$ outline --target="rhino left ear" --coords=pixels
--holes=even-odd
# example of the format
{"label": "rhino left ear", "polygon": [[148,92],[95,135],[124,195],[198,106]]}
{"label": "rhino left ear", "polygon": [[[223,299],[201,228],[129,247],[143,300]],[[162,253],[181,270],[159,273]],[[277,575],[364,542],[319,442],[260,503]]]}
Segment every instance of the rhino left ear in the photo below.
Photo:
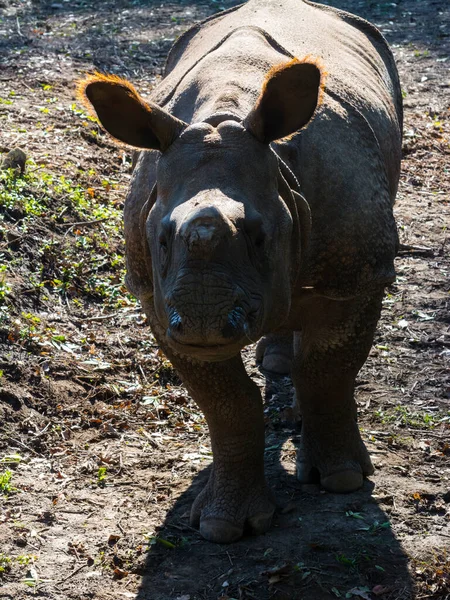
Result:
{"label": "rhino left ear", "polygon": [[295,59],[289,62],[272,68],[267,75],[261,94],[254,107],[243,122],[244,127],[263,143],[268,143],[291,135],[306,125],[312,117],[316,108],[320,102],[324,84],[325,72],[318,66],[317,61],[311,62],[302,62]]}
{"label": "rhino left ear", "polygon": [[124,143],[137,148],[165,151],[181,133],[187,125],[154,103],[147,103],[139,95],[131,83],[116,76],[106,75],[96,73],[79,82],[78,89],[78,97],[89,109],[93,108],[101,124],[107,132],[117,140]]}

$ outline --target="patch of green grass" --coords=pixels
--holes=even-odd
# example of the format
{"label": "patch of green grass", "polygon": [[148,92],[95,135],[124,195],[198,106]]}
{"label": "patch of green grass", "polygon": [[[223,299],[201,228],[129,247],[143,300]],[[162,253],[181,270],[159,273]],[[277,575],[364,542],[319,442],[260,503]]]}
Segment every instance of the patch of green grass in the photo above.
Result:
{"label": "patch of green grass", "polygon": [[98,123],[98,119],[97,118],[90,115],[85,111],[82,109],[78,107],[76,103],[73,103],[70,107],[71,112],[75,115],[79,117],[80,119]]}
{"label": "patch of green grass", "polygon": [[11,485],[12,471],[8,469],[7,469],[2,473],[0,473],[0,492],[4,494],[4,495],[8,495],[14,489]]}
{"label": "patch of green grass", "polygon": [[379,410],[375,412],[375,416],[383,423],[390,423],[395,424],[400,427],[408,427],[418,429],[434,428],[442,419],[444,417],[439,412],[432,413],[413,411],[404,406],[397,406],[393,411],[391,410],[387,411]]}
{"label": "patch of green grass", "polygon": [[[38,301],[49,302],[54,294],[62,295],[65,303],[74,302],[81,308],[84,302],[101,302],[104,307],[114,309],[135,304],[135,300],[124,287],[125,264],[122,228],[122,207],[112,203],[118,183],[110,179],[101,179],[93,169],[85,170],[69,165],[75,170],[73,177],[48,171],[46,165],[38,165],[29,159],[24,174],[19,176],[12,170],[0,170],[0,240],[9,253],[7,257],[0,255],[0,324],[10,327],[9,342],[18,342],[27,349],[27,345],[36,341],[39,325],[15,310],[14,298],[24,290],[17,287],[27,285],[26,294],[35,294]],[[12,275],[19,272],[29,276],[21,278],[21,285]],[[14,238],[12,242],[8,242],[12,230]],[[35,235],[36,227],[40,235]]]}
{"label": "patch of green grass", "polygon": [[41,216],[47,210],[47,204],[45,201],[45,197],[39,198],[43,194],[36,194],[36,187],[40,187],[38,178],[35,173],[26,174],[18,178],[15,170],[11,169],[0,170],[0,207],[9,211],[19,211],[25,215]]}
{"label": "patch of green grass", "polygon": [[[25,216],[40,216],[50,211],[52,220],[57,220],[56,208],[59,202],[54,200],[63,200],[65,207],[69,207],[80,220],[94,220],[105,219],[105,227],[111,227],[112,224],[117,228],[121,220],[121,211],[105,201],[94,192],[93,188],[86,188],[63,175],[56,176],[44,170],[44,166],[38,166],[32,161],[27,161],[27,172],[19,177],[13,169],[0,170],[0,206],[8,210],[19,210]],[[115,184],[110,182],[102,183],[103,187],[111,189]]]}
{"label": "patch of green grass", "polygon": [[33,563],[39,558],[35,555],[20,555],[15,558],[15,561],[19,563],[20,565],[25,566],[30,565],[28,564]]}
{"label": "patch of green grass", "polygon": [[387,439],[389,445],[400,448],[411,449],[414,445],[414,438],[411,436],[404,436],[393,434]]}
{"label": "patch of green grass", "polygon": [[10,570],[12,561],[10,557],[9,557],[3,553],[0,553],[0,576],[1,576],[5,573]]}
{"label": "patch of green grass", "polygon": [[7,265],[1,261],[5,260],[3,254],[0,254],[0,298],[0,302],[4,300],[11,290],[11,286],[7,283],[6,278]]}

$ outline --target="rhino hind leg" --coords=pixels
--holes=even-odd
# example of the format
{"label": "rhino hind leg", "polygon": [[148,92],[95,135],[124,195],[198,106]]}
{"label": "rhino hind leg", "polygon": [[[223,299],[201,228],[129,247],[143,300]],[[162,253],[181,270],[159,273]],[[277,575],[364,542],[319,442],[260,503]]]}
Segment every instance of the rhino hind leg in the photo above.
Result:
{"label": "rhino hind leg", "polygon": [[322,298],[316,298],[304,304],[301,315],[302,333],[302,345],[296,344],[296,355],[293,362],[293,377],[302,420],[302,433],[297,459],[297,477],[301,482],[306,483],[319,480],[324,489],[333,492],[351,492],[362,486],[364,476],[372,474],[374,470],[367,450],[361,438],[356,418],[356,406],[354,398],[354,388],[356,375],[365,361],[370,350],[376,325],[380,314],[383,293],[380,289],[374,294],[347,301],[335,301]]}
{"label": "rhino hind leg", "polygon": [[293,335],[292,331],[282,332],[282,333],[266,335],[258,342],[255,353],[256,360],[265,371],[279,375],[289,375],[291,371],[293,355]]}

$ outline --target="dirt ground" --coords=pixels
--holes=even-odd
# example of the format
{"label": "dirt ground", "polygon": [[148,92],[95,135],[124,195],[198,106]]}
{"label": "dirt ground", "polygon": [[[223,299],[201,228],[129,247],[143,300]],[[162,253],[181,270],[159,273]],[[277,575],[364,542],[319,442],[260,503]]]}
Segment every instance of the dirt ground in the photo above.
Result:
{"label": "dirt ground", "polygon": [[360,428],[378,469],[360,492],[341,496],[325,493],[315,485],[301,486],[294,477],[295,447],[301,432],[288,420],[292,391],[290,379],[267,380],[254,363],[252,348],[244,350],[247,368],[265,394],[267,474],[280,506],[270,533],[226,546],[207,544],[188,524],[190,504],[207,479],[211,456],[206,423],[153,340],[139,307],[123,286],[124,260],[120,214],[131,171],[131,154],[113,146],[74,98],[74,83],[82,73],[95,69],[128,77],[145,96],[159,77],[170,45],[190,24],[234,3],[229,0],[159,2],[147,0],[0,0],[0,152],[21,146],[30,158],[25,176],[3,171],[0,193],[0,600],[20,600],[32,597],[60,600],[113,599],[157,600],[306,599],[353,598],[393,600],[450,598],[450,344],[448,235],[450,187],[450,7],[446,0],[398,0],[394,2],[334,0],[331,4],[363,16],[378,25],[393,47],[401,77],[405,108],[404,157],[396,213],[402,245],[396,265],[398,280],[388,291],[372,352],[357,381]]}

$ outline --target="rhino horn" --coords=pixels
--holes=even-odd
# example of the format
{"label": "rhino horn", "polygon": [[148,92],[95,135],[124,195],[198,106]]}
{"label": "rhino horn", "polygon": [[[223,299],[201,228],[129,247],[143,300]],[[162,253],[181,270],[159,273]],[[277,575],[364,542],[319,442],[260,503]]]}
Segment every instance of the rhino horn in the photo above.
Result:
{"label": "rhino horn", "polygon": [[168,148],[187,126],[184,122],[178,119],[157,105],[151,102],[145,102],[139,95],[131,83],[116,76],[97,73],[88,76],[78,84],[78,96],[89,109],[94,109],[95,113],[104,129],[118,141],[138,148],[159,150],[163,152]]}

